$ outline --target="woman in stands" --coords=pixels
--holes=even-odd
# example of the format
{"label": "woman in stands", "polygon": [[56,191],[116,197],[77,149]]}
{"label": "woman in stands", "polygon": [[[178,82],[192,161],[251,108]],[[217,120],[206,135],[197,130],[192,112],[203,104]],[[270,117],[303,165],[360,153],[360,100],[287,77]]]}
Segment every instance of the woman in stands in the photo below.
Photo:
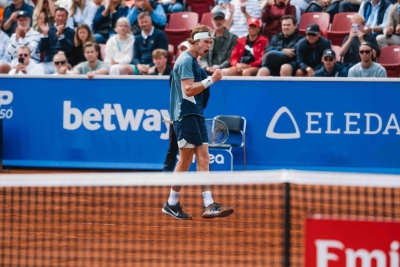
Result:
{"label": "woman in stands", "polygon": [[51,0],[38,0],[38,1],[34,10],[32,20],[32,28],[35,30],[40,32],[39,26],[39,22],[40,20],[44,20],[44,22],[50,24],[48,25],[53,25],[54,23],[55,5],[55,1]]}
{"label": "woman in stands", "polygon": [[94,3],[90,0],[71,0],[71,3],[69,7],[68,6],[69,17],[67,21],[67,26],[68,26],[76,30],[77,26],[81,24],[84,24],[88,25],[91,30],[92,26],[93,20],[98,8],[95,3]]}
{"label": "woman in stands", "polygon": [[[76,54],[75,55],[74,66],[82,62],[86,61],[86,59],[84,56],[83,49],[83,45],[87,42],[94,42],[94,39],[91,31],[90,30],[89,26],[85,24],[82,24],[77,27],[75,34],[74,41],[76,49],[75,50]],[[101,54],[99,53],[98,59],[101,60]]]}
{"label": "woman in stands", "polygon": [[104,62],[110,67],[109,72],[110,75],[120,75],[120,69],[123,65],[130,64],[132,60],[133,56],[133,48],[135,39],[131,33],[130,24],[126,17],[123,17],[117,20],[115,31],[118,33],[111,37],[107,42],[105,49],[105,55]]}
{"label": "woman in stands", "polygon": [[116,25],[117,20],[122,17],[126,17],[128,13],[128,8],[125,4],[125,0],[108,0],[98,9],[94,18],[93,23],[93,30],[95,39],[98,44],[105,44],[110,37],[116,34],[114,30]]}
{"label": "woman in stands", "polygon": [[224,75],[233,76],[256,76],[259,69],[261,67],[262,57],[264,53],[264,50],[268,43],[268,39],[264,35],[259,35],[260,29],[260,23],[259,19],[255,18],[250,18],[247,20],[248,30],[248,35],[245,37],[239,38],[236,45],[233,50],[231,55],[230,62],[231,68],[223,70]]}

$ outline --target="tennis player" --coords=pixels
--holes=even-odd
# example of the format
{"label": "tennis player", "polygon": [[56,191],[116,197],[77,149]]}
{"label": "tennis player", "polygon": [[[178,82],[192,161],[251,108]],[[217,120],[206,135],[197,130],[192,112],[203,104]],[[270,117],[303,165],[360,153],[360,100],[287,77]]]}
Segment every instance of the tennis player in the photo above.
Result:
{"label": "tennis player", "polygon": [[[212,76],[202,79],[201,70],[197,61],[198,56],[204,57],[209,51],[213,40],[211,36],[211,32],[208,27],[201,25],[193,30],[189,39],[190,47],[180,55],[175,63],[171,76],[172,76],[170,103],[170,113],[177,139],[180,154],[180,158],[174,172],[184,172],[188,171],[194,155],[196,155],[198,171],[209,171],[209,164],[208,141],[207,130],[203,112],[204,90],[222,78],[222,73],[219,69],[214,72]],[[204,203],[202,218],[208,218],[223,217],[231,215],[233,211],[232,207],[226,207],[214,202],[209,186],[202,186],[202,192]],[[182,219],[191,220],[191,216],[183,212],[179,202],[179,194],[181,186],[171,186],[170,197],[163,207],[161,211],[177,219]]]}

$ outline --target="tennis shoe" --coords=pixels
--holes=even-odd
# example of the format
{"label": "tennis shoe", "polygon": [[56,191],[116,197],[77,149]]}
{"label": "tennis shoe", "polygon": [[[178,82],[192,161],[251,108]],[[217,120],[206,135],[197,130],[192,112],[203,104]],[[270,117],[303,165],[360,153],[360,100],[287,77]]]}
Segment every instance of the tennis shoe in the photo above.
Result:
{"label": "tennis shoe", "polygon": [[202,217],[208,219],[219,217],[226,217],[230,215],[234,212],[233,208],[225,206],[223,206],[215,202],[206,207],[203,207],[203,212]]}
{"label": "tennis shoe", "polygon": [[182,207],[181,207],[179,202],[175,205],[169,205],[168,200],[164,205],[162,209],[162,212],[175,218],[175,219],[184,220],[191,220],[192,218],[191,216],[183,212]]}

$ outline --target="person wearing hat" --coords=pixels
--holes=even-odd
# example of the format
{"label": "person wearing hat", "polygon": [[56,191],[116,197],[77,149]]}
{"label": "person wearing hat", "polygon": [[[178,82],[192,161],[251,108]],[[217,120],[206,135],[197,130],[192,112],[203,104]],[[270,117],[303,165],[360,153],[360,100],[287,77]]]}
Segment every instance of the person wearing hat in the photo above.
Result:
{"label": "person wearing hat", "polygon": [[231,67],[223,72],[229,76],[253,76],[257,75],[257,73],[261,66],[262,58],[264,54],[264,50],[268,43],[268,40],[265,36],[259,35],[260,29],[260,23],[259,19],[255,18],[249,18],[247,24],[248,22],[248,36],[246,37],[239,38],[235,47],[232,52],[230,59],[230,63]]}
{"label": "person wearing hat", "polygon": [[321,36],[319,26],[316,24],[309,24],[306,30],[306,37],[299,41],[296,50],[297,61],[299,69],[296,72],[296,76],[306,76],[313,77],[316,69],[319,69],[322,65],[321,58],[325,49],[331,49],[331,42],[327,39]]}
{"label": "person wearing hat", "polygon": [[361,61],[349,69],[348,77],[380,77],[384,78],[387,77],[387,73],[384,67],[377,63],[373,62],[373,47],[371,43],[367,42],[363,42],[360,46],[358,51],[361,57]]}
{"label": "person wearing hat", "polygon": [[10,36],[14,33],[17,26],[17,16],[19,11],[26,11],[28,14],[30,19],[32,19],[33,11],[34,8],[26,3],[22,0],[13,0],[12,4],[7,7],[4,11],[4,22],[2,26],[2,29]]}
{"label": "person wearing hat", "polygon": [[238,38],[235,34],[231,33],[226,29],[225,24],[226,23],[225,16],[224,12],[217,12],[213,14],[213,18],[212,22],[215,30],[212,34],[213,40],[210,50],[206,55],[206,56],[201,58],[201,66],[208,74],[212,74],[217,69],[222,69],[230,67],[230,57],[235,46]]}
{"label": "person wearing hat", "polygon": [[322,59],[321,59],[324,65],[319,69],[315,71],[314,76],[315,77],[347,77],[347,70],[341,63],[337,63],[336,60],[336,56],[335,52],[331,49],[327,49],[323,51]]}
{"label": "person wearing hat", "polygon": [[40,59],[40,52],[38,47],[40,40],[40,33],[36,31],[30,26],[31,22],[28,12],[22,10],[18,12],[17,19],[17,26],[15,32],[11,36],[9,45],[7,47],[7,52],[12,61],[11,64],[13,65],[17,63],[17,48],[21,46],[27,46],[30,50],[31,59],[37,63],[39,63]]}
{"label": "person wearing hat", "polygon": [[261,8],[260,4],[258,0],[232,0],[229,4],[225,15],[227,20],[226,25],[225,25],[228,30],[239,37],[244,37],[248,35],[247,23],[248,19],[253,18],[261,18]]}

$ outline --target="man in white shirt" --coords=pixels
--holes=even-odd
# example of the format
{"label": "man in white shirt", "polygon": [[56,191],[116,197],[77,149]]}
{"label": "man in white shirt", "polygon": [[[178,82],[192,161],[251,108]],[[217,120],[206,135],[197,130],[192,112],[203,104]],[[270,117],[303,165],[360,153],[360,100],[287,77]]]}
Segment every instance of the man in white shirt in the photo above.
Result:
{"label": "man in white shirt", "polygon": [[232,0],[228,6],[228,9],[226,15],[227,20],[225,26],[230,32],[238,36],[239,38],[247,36],[248,32],[247,24],[247,20],[252,17],[260,19],[261,15],[261,8],[260,4],[258,0]]}
{"label": "man in white shirt", "polygon": [[17,51],[18,47],[23,46],[27,46],[30,50],[31,55],[31,59],[37,63],[41,62],[40,61],[40,52],[38,47],[40,40],[40,33],[36,31],[30,27],[31,20],[27,11],[22,10],[18,12],[17,19],[17,27],[15,33],[13,33],[11,37],[10,42],[7,47],[7,52],[9,57],[16,63],[17,59]]}
{"label": "man in white shirt", "polygon": [[[0,73],[8,73],[10,70],[9,62],[10,60],[6,52],[6,48],[10,40],[10,39],[6,33],[1,30],[0,30]],[[0,29],[1,29],[2,23],[2,18],[0,15]]]}
{"label": "man in white shirt", "polygon": [[348,76],[349,77],[372,77],[385,78],[387,77],[387,73],[384,67],[383,67],[379,64],[372,61],[372,54],[373,48],[371,43],[367,42],[362,42],[359,48],[360,58],[361,56],[361,62],[358,63],[349,69]]}
{"label": "man in white shirt", "polygon": [[18,59],[18,63],[13,67],[9,73],[10,75],[14,75],[16,74],[21,75],[25,74],[32,75],[45,75],[44,70],[42,66],[31,59],[30,52],[29,48],[26,46],[20,46],[17,51]]}
{"label": "man in white shirt", "polygon": [[69,70],[69,67],[67,59],[64,52],[63,51],[59,51],[58,53],[54,55],[53,60],[54,68],[55,66],[56,72],[52,74],[55,75],[73,74],[71,73],[73,72]]}

